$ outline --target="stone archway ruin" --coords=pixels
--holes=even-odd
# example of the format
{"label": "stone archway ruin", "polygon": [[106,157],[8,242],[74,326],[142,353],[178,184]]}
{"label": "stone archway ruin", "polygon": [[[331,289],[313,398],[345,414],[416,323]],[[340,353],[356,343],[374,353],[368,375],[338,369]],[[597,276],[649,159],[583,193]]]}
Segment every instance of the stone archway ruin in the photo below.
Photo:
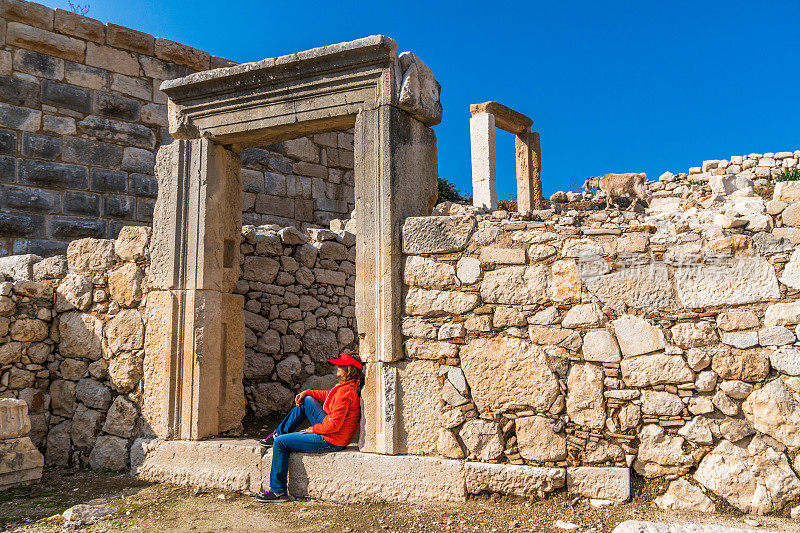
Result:
{"label": "stone archway ruin", "polygon": [[239,274],[239,235],[241,227],[241,183],[238,153],[242,149],[310,134],[355,128],[355,188],[357,225],[356,296],[361,353],[368,365],[361,450],[393,455],[399,448],[395,421],[397,369],[390,364],[403,356],[399,323],[402,299],[400,225],[403,218],[430,214],[436,198],[437,157],[435,133],[429,127],[441,121],[438,84],[427,66],[410,53],[397,54],[395,41],[382,35],[247,64],[197,73],[161,85],[169,98],[170,132],[177,140],[159,150],[156,171],[160,186],[153,227],[151,277],[153,289],[148,298],[148,334],[152,341],[145,359],[145,401],[142,414],[159,438],[200,440],[238,427],[244,414],[244,396],[241,383],[244,351],[243,297],[232,293]]}

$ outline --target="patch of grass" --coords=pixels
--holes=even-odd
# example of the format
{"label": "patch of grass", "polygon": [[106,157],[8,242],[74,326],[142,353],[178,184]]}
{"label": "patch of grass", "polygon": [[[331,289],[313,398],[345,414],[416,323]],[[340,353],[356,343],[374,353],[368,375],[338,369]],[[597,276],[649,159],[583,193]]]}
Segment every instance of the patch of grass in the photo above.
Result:
{"label": "patch of grass", "polygon": [[775,180],[778,182],[787,181],[800,181],[800,169],[795,168],[793,169],[786,169],[776,176]]}

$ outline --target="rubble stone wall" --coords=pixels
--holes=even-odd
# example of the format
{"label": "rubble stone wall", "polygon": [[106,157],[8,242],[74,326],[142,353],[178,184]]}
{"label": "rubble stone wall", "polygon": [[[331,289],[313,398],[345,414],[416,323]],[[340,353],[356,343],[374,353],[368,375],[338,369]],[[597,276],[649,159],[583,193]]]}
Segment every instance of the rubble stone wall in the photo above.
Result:
{"label": "rubble stone wall", "polygon": [[[167,130],[167,98],[159,89],[161,82],[202,70],[232,65],[229,61],[191,47],[127,28],[22,0],[0,0],[0,255],[33,253],[44,256],[65,252],[68,241],[80,238],[116,238],[122,226],[150,223],[158,186],[153,172],[156,147],[173,141]],[[348,218],[353,205],[353,134],[344,132],[320,135],[243,151],[243,207],[246,224],[325,225],[333,218]]]}
{"label": "rubble stone wall", "polygon": [[[128,467],[130,446],[135,438],[153,436],[140,418],[148,284],[150,228],[140,226],[124,227],[116,240],[87,238],[71,241],[66,254],[43,258],[32,254],[0,257],[0,398],[24,399],[28,406],[31,442],[42,450],[48,465],[87,467],[105,470],[122,470]],[[244,377],[248,412],[260,416],[289,411],[295,394],[303,388],[329,388],[332,370],[325,361],[351,344],[355,337],[354,288],[355,235],[349,231],[312,229],[304,233],[293,227],[245,226],[242,233],[242,274],[235,290],[245,296],[246,345]]]}
{"label": "rubble stone wall", "polygon": [[326,360],[353,346],[356,335],[355,312],[355,234],[342,230],[310,229],[304,234],[291,227],[244,227],[242,240],[243,274],[235,289],[245,297],[246,344],[244,378],[248,410],[258,417],[291,410],[295,394],[306,389],[330,389],[335,381],[334,371]]}
{"label": "rubble stone wall", "polygon": [[[800,255],[778,226],[787,222],[787,210],[800,207],[800,182],[779,183],[770,202],[754,194],[750,184],[729,194],[714,194],[712,200],[675,197],[648,213],[551,210],[522,215],[442,205],[437,216],[407,219],[403,228],[404,276],[407,290],[402,328],[405,341],[405,359],[399,363],[400,388],[415,401],[401,400],[401,416],[407,453],[468,459],[473,478],[469,491],[511,492],[528,476],[531,486],[560,478],[549,490],[562,486],[589,497],[618,499],[627,495],[617,488],[630,470],[646,478],[679,477],[656,502],[663,507],[709,511],[722,500],[746,512],[765,513],[779,510],[800,495],[799,427],[800,377]],[[768,217],[770,223],[751,229],[749,217]],[[487,464],[476,471],[475,462]]]}

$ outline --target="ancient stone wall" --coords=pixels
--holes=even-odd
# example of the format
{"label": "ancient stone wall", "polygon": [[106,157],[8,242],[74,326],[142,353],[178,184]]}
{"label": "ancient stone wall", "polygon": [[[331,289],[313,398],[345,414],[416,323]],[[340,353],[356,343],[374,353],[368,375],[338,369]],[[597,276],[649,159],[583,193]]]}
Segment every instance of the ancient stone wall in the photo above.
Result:
{"label": "ancient stone wall", "polygon": [[[123,225],[150,223],[158,186],[153,172],[156,147],[172,142],[167,129],[167,98],[159,89],[161,82],[195,72],[234,64],[204,51],[135,30],[21,0],[1,0],[0,5],[0,255],[32,253],[47,255],[65,252],[68,241],[82,237],[115,238]],[[333,133],[243,152],[244,211],[247,224],[326,225],[331,218],[348,218],[353,205],[353,136]]]}
{"label": "ancient stone wall", "polygon": [[796,463],[800,360],[797,326],[800,322],[800,255],[780,230],[795,207],[800,209],[800,182],[778,183],[770,202],[755,194],[751,183],[710,197],[669,197],[648,213],[551,210],[520,216],[500,211],[486,215],[475,209],[443,204],[438,216],[407,219],[403,228],[404,274],[407,291],[403,324],[406,360],[400,362],[401,417],[408,453],[461,458],[488,464],[484,470],[474,467],[470,491],[515,492],[513,479],[565,479],[569,490],[594,498],[626,499],[629,468],[643,478],[678,477],[656,503],[665,507],[711,511],[722,500],[746,512],[774,512],[800,495]]}
{"label": "ancient stone wall", "polygon": [[[147,341],[145,305],[149,290],[149,227],[124,227],[116,240],[87,238],[71,241],[66,254],[43,259],[32,254],[0,258],[0,397],[26,400],[30,417],[30,440],[43,451],[47,464],[115,470],[126,469],[130,446],[134,438],[153,435],[141,418],[143,361]],[[347,231],[311,229],[304,234],[293,227],[245,226],[242,233],[242,273],[236,290],[245,296],[246,345],[244,378],[248,412],[261,416],[290,410],[294,395],[304,388],[329,388],[332,370],[325,361],[352,343],[355,337],[354,284],[355,235]],[[344,227],[338,219],[333,226]]]}
{"label": "ancient stone wall", "polygon": [[244,227],[242,244],[243,274],[236,287],[236,292],[245,295],[246,344],[244,378],[249,411],[258,416],[265,416],[275,412],[287,412],[292,407],[294,395],[305,389],[330,389],[335,381],[333,369],[326,361],[352,345],[356,336],[354,288],[355,282],[355,234],[342,230],[311,229],[302,234],[293,227],[264,226],[257,227]]}

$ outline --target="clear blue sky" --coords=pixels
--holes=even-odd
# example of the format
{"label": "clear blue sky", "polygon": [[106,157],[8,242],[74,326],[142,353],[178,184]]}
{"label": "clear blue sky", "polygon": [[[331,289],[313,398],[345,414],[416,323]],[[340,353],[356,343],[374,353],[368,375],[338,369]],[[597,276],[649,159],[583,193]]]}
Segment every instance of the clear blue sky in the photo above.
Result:
{"label": "clear blue sky", "polygon": [[[412,50],[431,66],[443,88],[444,120],[437,127],[440,175],[456,183],[463,190],[471,190],[469,150],[468,104],[493,99],[531,116],[542,140],[544,193],[569,187],[571,179],[582,183],[584,177],[608,172],[645,171],[652,180],[666,170],[683,171],[705,160],[749,153],[800,149],[800,1],[546,2],[412,2],[402,0],[372,2],[330,1],[279,2],[248,0],[77,0],[91,5],[90,16],[188,44],[242,63],[377,33],[396,39],[399,51]],[[502,199],[515,191],[513,135],[497,133],[498,196]],[[51,7],[66,7],[66,0],[44,0]]]}

